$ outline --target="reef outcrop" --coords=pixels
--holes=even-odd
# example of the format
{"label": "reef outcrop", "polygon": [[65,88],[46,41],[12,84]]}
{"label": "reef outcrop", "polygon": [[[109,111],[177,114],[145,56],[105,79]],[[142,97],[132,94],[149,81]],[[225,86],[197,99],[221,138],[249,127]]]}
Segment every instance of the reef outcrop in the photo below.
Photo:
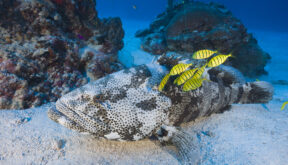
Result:
{"label": "reef outcrop", "polygon": [[23,109],[40,105],[47,102],[55,101],[60,97],[73,89],[86,84],[90,79],[94,80],[123,68],[117,60],[117,53],[123,46],[123,41],[124,33],[120,18],[115,18],[99,19],[95,10],[96,0],[90,0],[85,1],[79,0],[35,0],[21,1],[15,0],[2,0],[0,3],[0,103],[0,109]]}
{"label": "reef outcrop", "polygon": [[191,54],[191,53],[201,49],[210,49],[217,50],[221,53],[225,54],[232,53],[236,58],[231,58],[226,64],[231,65],[241,71],[245,76],[253,77],[268,73],[264,69],[265,66],[270,59],[270,55],[262,50],[257,43],[257,40],[252,35],[248,33],[246,29],[239,19],[235,18],[230,11],[221,5],[213,3],[207,4],[200,2],[188,2],[188,1],[183,4],[170,4],[166,11],[161,14],[151,23],[149,29],[141,30],[136,33],[136,37],[140,37],[142,40],[142,46],[143,50],[156,54],[161,54],[169,52],[174,52],[182,54]]}

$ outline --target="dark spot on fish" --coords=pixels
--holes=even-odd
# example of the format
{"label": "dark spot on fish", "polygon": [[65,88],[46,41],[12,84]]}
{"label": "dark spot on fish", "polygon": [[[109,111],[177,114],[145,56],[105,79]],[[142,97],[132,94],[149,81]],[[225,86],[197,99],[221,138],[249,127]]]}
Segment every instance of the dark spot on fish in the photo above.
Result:
{"label": "dark spot on fish", "polygon": [[223,113],[223,112],[231,110],[232,105],[231,107],[231,105],[228,105],[220,109],[219,110],[219,111],[215,113]]}
{"label": "dark spot on fish", "polygon": [[192,109],[194,110],[190,110],[191,112],[190,111],[190,116],[187,121],[188,122],[193,121],[199,116],[200,112],[201,111],[197,108]]}
{"label": "dark spot on fish", "polygon": [[181,93],[174,93],[172,98],[171,96],[172,105],[173,104],[178,104],[182,102],[183,101],[183,97],[182,97]]}
{"label": "dark spot on fish", "polygon": [[104,102],[106,100],[107,100],[108,97],[104,97],[106,96],[103,94],[99,94],[92,97],[94,98],[91,100],[95,103]]}
{"label": "dark spot on fish", "polygon": [[155,141],[159,140],[155,134],[152,134],[149,138],[149,140],[154,141]]}
{"label": "dark spot on fish", "polygon": [[150,111],[156,108],[157,106],[156,102],[156,98],[154,97],[152,98],[151,99],[142,101],[136,104],[137,107],[143,109],[141,110]]}
{"label": "dark spot on fish", "polygon": [[82,94],[81,97],[81,102],[89,102],[90,100],[90,99],[89,95]]}
{"label": "dark spot on fish", "polygon": [[97,113],[92,117],[97,118],[98,118],[103,122],[106,124],[110,123],[109,122],[109,119],[107,117],[107,112],[105,108],[101,106],[103,105],[99,104],[97,105],[96,105],[98,109]]}
{"label": "dark spot on fish", "polygon": [[157,136],[161,137],[164,137],[168,135],[168,131],[166,130],[161,127],[160,132],[161,133]]}
{"label": "dark spot on fish", "polygon": [[218,70],[213,68],[208,70],[209,77],[211,81],[217,82],[217,75],[221,72]]}
{"label": "dark spot on fish", "polygon": [[120,100],[122,100],[122,99],[127,97],[127,93],[126,90],[125,90],[121,88],[114,88],[116,89],[113,89],[117,91],[118,89],[118,93],[119,94],[113,94],[109,91],[107,91],[105,95],[103,94],[95,95],[93,98],[93,102],[96,103],[104,102],[108,100],[109,101],[113,103],[115,103]]}
{"label": "dark spot on fish", "polygon": [[[214,67],[216,68],[213,68],[209,70],[208,71],[209,76],[211,81],[218,82],[219,82],[219,79],[223,81],[222,82],[225,87],[229,87],[231,84],[239,82],[235,76],[235,75],[232,74],[224,70],[222,70],[218,67]],[[220,77],[220,74],[224,74],[222,75]]]}
{"label": "dark spot on fish", "polygon": [[190,103],[184,108],[188,110],[187,114],[184,116],[183,114],[184,119],[182,120],[185,122],[189,122],[195,120],[199,115],[200,114],[199,105],[202,105],[203,100],[198,98],[199,97],[192,97]]}
{"label": "dark spot on fish", "polygon": [[109,101],[113,103],[117,103],[116,102],[123,99],[127,97],[127,93],[126,90],[122,89],[119,89],[119,93],[117,94],[107,94],[111,96],[112,97],[108,98]]}
{"label": "dark spot on fish", "polygon": [[147,78],[147,77],[151,77],[151,73],[147,67],[148,66],[143,65],[141,66],[136,68],[136,74],[132,76],[131,81],[131,83],[129,87],[132,88],[130,87],[134,88],[137,88],[142,84],[144,83]]}
{"label": "dark spot on fish", "polygon": [[134,135],[138,134],[136,133],[140,133],[140,137],[141,136],[143,136],[140,132],[142,131],[139,131],[140,127],[144,126],[143,125],[142,123],[138,123],[138,125],[136,126],[129,127],[129,130],[122,131],[122,133],[120,133],[120,135],[123,140],[127,140],[131,141],[134,140]]}
{"label": "dark spot on fish", "polygon": [[[266,100],[268,99],[270,95],[268,91],[264,90],[258,86],[252,83],[250,83],[251,88],[252,88],[248,93],[248,98],[247,103],[266,103]],[[249,86],[248,84],[247,86]],[[264,98],[268,98],[266,99]]]}
{"label": "dark spot on fish", "polygon": [[184,105],[182,104],[183,107],[180,109],[184,109],[183,110],[176,121],[175,121],[174,125],[177,126],[178,126],[184,122],[188,122],[194,120],[198,117],[200,113],[198,105],[202,102],[201,101],[198,97],[191,97],[190,95],[190,100],[192,100],[188,103],[190,104],[184,104]]}

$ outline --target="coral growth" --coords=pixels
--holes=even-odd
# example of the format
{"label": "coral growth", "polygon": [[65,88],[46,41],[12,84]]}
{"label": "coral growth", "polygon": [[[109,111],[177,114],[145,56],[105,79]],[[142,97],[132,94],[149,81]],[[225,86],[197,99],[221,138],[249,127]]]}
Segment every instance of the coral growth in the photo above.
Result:
{"label": "coral growth", "polygon": [[266,74],[264,68],[270,58],[269,54],[265,53],[258,45],[256,39],[251,34],[247,33],[247,30],[241,22],[231,14],[232,13],[223,6],[213,3],[207,4],[200,2],[188,2],[184,4],[179,4],[173,7],[171,7],[161,14],[151,23],[149,28],[136,33],[136,37],[141,37],[142,41],[142,48],[146,51],[156,54],[160,54],[169,52],[190,53],[206,48],[218,51],[223,54],[227,54],[232,53],[237,59],[230,59],[228,64],[229,64],[237,68],[246,75],[251,77]]}
{"label": "coral growth", "polygon": [[111,18],[100,20],[95,9],[96,1],[92,0],[85,1],[79,0],[69,1],[71,0],[37,0],[29,1],[1,0],[0,5],[0,83],[1,87],[0,94],[0,109],[22,109],[40,105],[47,102],[55,101],[64,94],[75,88],[85,84],[90,80],[93,80],[123,68],[117,61],[117,51],[123,47],[123,43],[122,39],[124,35],[120,18]]}

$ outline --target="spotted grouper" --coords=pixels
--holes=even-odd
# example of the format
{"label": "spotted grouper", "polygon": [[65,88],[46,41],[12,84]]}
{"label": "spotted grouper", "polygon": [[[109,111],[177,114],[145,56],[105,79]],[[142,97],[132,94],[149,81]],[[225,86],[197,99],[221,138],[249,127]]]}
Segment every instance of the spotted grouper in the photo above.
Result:
{"label": "spotted grouper", "polygon": [[238,71],[231,67],[223,66],[205,70],[204,76],[211,81],[204,81],[202,86],[198,89],[187,92],[182,92],[182,86],[177,86],[173,84],[173,76],[168,82],[162,92],[157,91],[162,78],[169,72],[165,68],[158,65],[143,65],[128,69],[119,71],[78,88],[60,98],[56,103],[56,107],[49,109],[48,116],[56,122],[68,128],[81,132],[85,132],[98,137],[103,137],[111,140],[134,141],[143,139],[153,135],[161,141],[171,141],[185,154],[185,150],[183,144],[188,146],[189,140],[181,128],[181,124],[195,120],[197,118],[225,111],[231,104],[240,103],[265,103],[272,99],[273,92],[273,88],[269,83],[261,81],[253,82],[245,82],[244,78]]}

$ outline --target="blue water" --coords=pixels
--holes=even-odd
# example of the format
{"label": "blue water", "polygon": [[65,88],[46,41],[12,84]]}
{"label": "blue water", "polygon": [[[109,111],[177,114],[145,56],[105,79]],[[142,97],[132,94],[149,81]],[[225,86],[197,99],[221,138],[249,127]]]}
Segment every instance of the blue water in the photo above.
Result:
{"label": "blue water", "polygon": [[[217,2],[225,5],[235,16],[241,20],[248,29],[260,29],[272,31],[284,31],[288,32],[288,0],[214,0],[213,2]],[[157,15],[165,10],[167,0],[97,0],[97,4],[96,7],[98,11],[100,17],[117,16],[121,17],[122,19],[137,20],[152,21]],[[205,2],[212,2],[210,0],[200,0]],[[132,8],[135,4],[136,9]]]}

